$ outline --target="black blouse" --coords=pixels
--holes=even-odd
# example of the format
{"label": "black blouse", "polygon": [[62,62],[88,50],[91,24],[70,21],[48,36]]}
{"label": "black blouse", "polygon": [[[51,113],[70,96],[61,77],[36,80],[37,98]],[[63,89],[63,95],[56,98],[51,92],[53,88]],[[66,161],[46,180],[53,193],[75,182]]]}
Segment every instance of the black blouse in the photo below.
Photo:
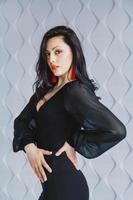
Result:
{"label": "black blouse", "polygon": [[38,101],[35,92],[31,97],[28,103],[24,108],[20,114],[14,119],[14,128],[13,149],[14,153],[22,149],[25,153],[24,146],[31,142],[36,144],[38,148],[43,148],[49,150],[55,151],[59,149],[64,143],[66,141],[80,154],[87,158],[92,158],[96,157],[100,155],[118,143],[126,137],[126,128],[122,122],[104,105],[100,102],[94,91],[89,87],[78,80],[74,80],[74,81],[66,83],[59,91],[46,102],[45,102],[37,112],[36,107]]}

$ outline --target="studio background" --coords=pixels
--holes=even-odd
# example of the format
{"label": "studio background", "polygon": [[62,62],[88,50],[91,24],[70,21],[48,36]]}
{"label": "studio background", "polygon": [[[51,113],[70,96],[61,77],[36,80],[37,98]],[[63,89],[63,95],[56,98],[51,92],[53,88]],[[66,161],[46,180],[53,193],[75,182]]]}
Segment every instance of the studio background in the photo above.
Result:
{"label": "studio background", "polygon": [[133,139],[133,89],[132,85],[133,81],[133,0],[51,0],[0,0],[0,102],[0,160],[0,200],[37,200],[42,190],[40,182],[27,161],[26,154],[23,152],[14,153],[12,148],[13,130],[13,120],[20,112],[24,107],[32,94],[32,85],[35,79],[35,66],[38,56],[40,43],[45,32],[52,27],[58,25],[67,25],[74,29],[80,39],[83,49],[86,61],[88,74],[97,81],[100,87],[95,93],[102,97],[102,102],[123,122],[127,129],[127,137],[117,145],[99,157],[94,159],[87,159],[78,154],[79,165],[86,177],[90,190],[90,200],[132,200],[133,196]]}

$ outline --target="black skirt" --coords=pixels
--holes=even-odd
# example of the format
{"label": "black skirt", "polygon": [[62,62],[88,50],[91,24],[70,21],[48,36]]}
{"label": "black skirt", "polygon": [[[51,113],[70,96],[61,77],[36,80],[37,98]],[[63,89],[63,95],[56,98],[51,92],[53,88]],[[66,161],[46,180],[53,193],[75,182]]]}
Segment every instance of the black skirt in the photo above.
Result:
{"label": "black skirt", "polygon": [[68,157],[65,151],[61,154],[62,155],[56,156],[54,152],[52,155],[46,155],[44,156],[46,161],[52,169],[52,173],[49,173],[45,167],[44,169],[47,176],[47,181],[43,183],[41,181],[41,183],[43,190],[38,200],[85,200],[89,200],[89,188],[85,177],[81,170],[77,170],[73,164]]}

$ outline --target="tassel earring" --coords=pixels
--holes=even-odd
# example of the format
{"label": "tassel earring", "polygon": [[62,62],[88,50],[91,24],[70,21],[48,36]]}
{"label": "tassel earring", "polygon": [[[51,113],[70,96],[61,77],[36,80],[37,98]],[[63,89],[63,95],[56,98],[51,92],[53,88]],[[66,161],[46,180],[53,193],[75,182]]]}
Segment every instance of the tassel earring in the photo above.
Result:
{"label": "tassel earring", "polygon": [[72,67],[71,74],[71,80],[75,80],[76,72],[75,67]]}
{"label": "tassel earring", "polygon": [[57,81],[57,77],[53,74],[52,76],[51,83],[56,83]]}

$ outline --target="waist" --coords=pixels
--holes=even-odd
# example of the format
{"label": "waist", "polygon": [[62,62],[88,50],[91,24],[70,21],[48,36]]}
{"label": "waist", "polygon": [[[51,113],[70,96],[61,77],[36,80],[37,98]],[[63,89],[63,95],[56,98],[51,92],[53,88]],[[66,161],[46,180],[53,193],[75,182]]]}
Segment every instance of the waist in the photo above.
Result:
{"label": "waist", "polygon": [[41,142],[39,141],[36,142],[37,147],[45,150],[51,151],[55,154],[64,144],[66,140],[64,138],[63,140],[56,143],[54,142],[53,144],[52,142],[46,143],[42,141]]}

